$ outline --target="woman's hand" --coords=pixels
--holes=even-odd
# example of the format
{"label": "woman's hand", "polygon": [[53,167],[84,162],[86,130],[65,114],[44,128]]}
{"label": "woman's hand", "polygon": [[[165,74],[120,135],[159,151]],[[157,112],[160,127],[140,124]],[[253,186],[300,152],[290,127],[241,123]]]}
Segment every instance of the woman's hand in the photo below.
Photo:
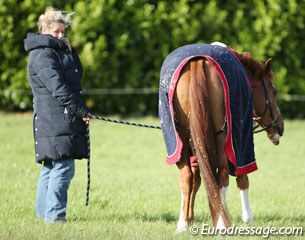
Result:
{"label": "woman's hand", "polygon": [[72,50],[71,45],[69,39],[67,38],[63,38],[60,40],[63,40],[68,47],[71,52]]}
{"label": "woman's hand", "polygon": [[81,119],[85,122],[87,123],[85,124],[89,124],[90,120],[90,118],[88,117],[84,117]]}

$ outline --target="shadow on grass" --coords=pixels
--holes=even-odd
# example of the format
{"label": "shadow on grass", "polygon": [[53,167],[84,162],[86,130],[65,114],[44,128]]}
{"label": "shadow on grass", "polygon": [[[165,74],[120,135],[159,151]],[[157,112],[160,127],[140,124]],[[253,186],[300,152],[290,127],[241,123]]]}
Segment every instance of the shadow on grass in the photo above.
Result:
{"label": "shadow on grass", "polygon": [[276,214],[272,215],[260,215],[256,216],[257,222],[277,222],[284,223],[288,225],[294,224],[305,226],[305,215],[303,214],[291,215],[289,216],[285,215]]}
{"label": "shadow on grass", "polygon": [[[178,222],[179,216],[179,214],[170,212],[165,212],[160,215],[153,215],[146,212],[141,212],[143,213],[135,213],[131,218],[138,220],[150,222],[161,221],[168,223]],[[195,222],[207,222],[211,221],[211,216],[208,214],[204,214],[203,216],[201,215],[195,216],[194,221]]]}
{"label": "shadow on grass", "polygon": [[123,214],[110,213],[104,212],[105,214],[102,213],[98,214],[91,214],[93,213],[77,216],[71,216],[69,219],[70,222],[85,221],[96,221],[101,220],[105,218],[123,222],[128,222],[132,220],[139,220],[143,222],[156,222],[163,221],[167,223],[170,223],[178,221],[178,217],[176,214],[168,212],[162,213],[161,215],[151,214],[150,214],[146,212],[139,212]]}
{"label": "shadow on grass", "polygon": [[[104,219],[113,220],[122,222],[126,222],[134,220],[138,221],[147,222],[157,222],[174,223],[178,222],[179,218],[179,212],[172,212],[168,211],[160,213],[151,213],[146,211],[140,212],[139,211],[122,213],[112,212],[106,211],[109,204],[108,199],[103,201],[91,201],[88,208],[84,210],[86,211],[78,214],[80,215],[68,216],[69,221],[73,222],[84,221],[84,222],[89,221],[100,221]],[[207,223],[211,223],[211,217],[209,213],[199,214],[195,214],[194,221],[196,223],[200,223],[204,222]]]}
{"label": "shadow on grass", "polygon": [[162,213],[161,215],[150,214],[146,212],[140,212],[142,213],[136,212],[135,214],[131,215],[126,215],[125,217],[129,219],[140,220],[146,222],[151,222],[164,221],[168,223],[171,223],[177,221],[177,217],[176,214],[169,212]]}

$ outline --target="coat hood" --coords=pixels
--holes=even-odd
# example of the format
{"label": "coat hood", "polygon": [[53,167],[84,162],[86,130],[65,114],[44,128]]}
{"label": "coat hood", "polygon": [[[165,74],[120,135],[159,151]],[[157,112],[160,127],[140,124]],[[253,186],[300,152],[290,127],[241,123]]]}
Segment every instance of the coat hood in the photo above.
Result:
{"label": "coat hood", "polygon": [[68,48],[66,44],[63,41],[51,36],[51,35],[35,33],[28,33],[26,39],[24,39],[24,47],[26,51],[30,51],[34,49],[48,47],[48,48],[52,48],[56,50],[66,49]]}

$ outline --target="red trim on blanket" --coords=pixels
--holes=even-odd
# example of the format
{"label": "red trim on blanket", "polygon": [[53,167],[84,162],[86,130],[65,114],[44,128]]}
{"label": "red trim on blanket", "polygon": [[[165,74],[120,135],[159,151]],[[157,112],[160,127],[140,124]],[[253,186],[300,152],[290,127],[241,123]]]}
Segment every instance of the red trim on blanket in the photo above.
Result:
{"label": "red trim on blanket", "polygon": [[241,167],[237,167],[234,174],[236,176],[242,176],[250,173],[257,170],[258,169],[256,163],[257,162],[253,162],[245,166]]}
{"label": "red trim on blanket", "polygon": [[216,70],[220,76],[223,85],[224,91],[225,104],[226,108],[227,124],[227,134],[225,142],[225,151],[230,162],[235,166],[237,165],[236,162],[236,157],[232,141],[232,121],[231,116],[229,94],[229,90],[228,83],[226,77],[221,68],[216,61],[212,58],[208,56],[205,57],[213,64],[213,65]]}
{"label": "red trim on blanket", "polygon": [[191,167],[195,167],[199,165],[197,159],[197,157],[195,156],[191,156],[190,159],[190,165]]}
{"label": "red trim on blanket", "polygon": [[176,151],[171,155],[166,157],[166,162],[171,165],[176,163],[180,161],[183,144],[183,143],[176,130],[174,122],[175,117],[174,116],[174,111],[172,102],[173,100],[174,95],[177,82],[180,76],[180,73],[185,64],[192,58],[196,56],[192,56],[185,59],[180,63],[176,69],[170,82],[170,89],[168,94],[170,110],[171,116],[173,120],[173,128],[175,129],[176,139]]}

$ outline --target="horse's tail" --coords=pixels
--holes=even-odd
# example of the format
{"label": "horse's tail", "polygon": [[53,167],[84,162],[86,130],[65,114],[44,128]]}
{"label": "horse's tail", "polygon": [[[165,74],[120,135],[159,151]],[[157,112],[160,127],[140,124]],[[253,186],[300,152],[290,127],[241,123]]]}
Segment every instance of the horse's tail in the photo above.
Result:
{"label": "horse's tail", "polygon": [[207,84],[208,76],[204,73],[208,71],[204,66],[204,59],[198,59],[194,61],[190,61],[190,86],[189,90],[190,106],[190,125],[191,139],[193,143],[201,172],[202,173],[209,202],[210,209],[213,221],[213,225],[216,226],[219,217],[222,217],[223,222],[226,227],[230,225],[228,212],[226,208],[222,203],[220,192],[220,190],[216,181],[216,165],[217,167],[215,148],[215,134],[213,130],[213,124],[209,112],[214,110],[209,108],[209,94]]}

